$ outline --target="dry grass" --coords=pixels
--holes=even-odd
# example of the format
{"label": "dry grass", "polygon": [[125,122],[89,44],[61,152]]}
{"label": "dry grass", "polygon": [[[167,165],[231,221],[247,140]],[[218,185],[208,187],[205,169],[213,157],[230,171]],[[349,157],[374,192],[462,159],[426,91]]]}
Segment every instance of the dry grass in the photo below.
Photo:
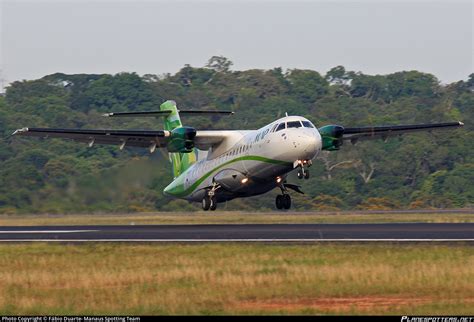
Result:
{"label": "dry grass", "polygon": [[0,215],[0,226],[14,225],[18,226],[39,225],[96,225],[135,224],[139,225],[154,224],[202,224],[277,223],[375,223],[400,222],[461,223],[474,222],[474,211],[466,213],[435,213],[358,213],[342,212],[338,213],[298,212],[280,212],[261,213],[227,212],[218,211],[214,212],[180,213],[148,213],[128,214],[56,215],[41,214],[29,215]]}
{"label": "dry grass", "polygon": [[197,245],[148,245],[102,244],[68,245],[33,244],[0,245],[0,314],[241,314],[309,314],[330,313],[426,314],[474,314],[474,248],[467,246],[393,245],[314,245],[302,246],[235,244]]}

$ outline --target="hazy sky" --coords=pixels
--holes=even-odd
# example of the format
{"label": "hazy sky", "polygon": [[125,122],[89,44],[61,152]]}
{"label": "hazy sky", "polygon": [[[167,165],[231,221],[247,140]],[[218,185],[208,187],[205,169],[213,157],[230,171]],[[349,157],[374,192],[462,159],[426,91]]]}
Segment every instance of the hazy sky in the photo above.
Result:
{"label": "hazy sky", "polygon": [[212,55],[224,55],[234,62],[233,70],[254,68],[269,69],[274,67],[314,69],[322,73],[337,65],[343,65],[348,69],[370,74],[381,74],[414,69],[435,74],[443,83],[466,79],[473,70],[473,1],[387,1],[273,1],[267,0],[241,1],[150,1],[26,1],[0,0],[1,37],[0,66],[5,83],[23,79],[35,79],[54,72],[73,73],[116,73],[121,71],[153,74],[174,73],[186,64],[203,67]]}

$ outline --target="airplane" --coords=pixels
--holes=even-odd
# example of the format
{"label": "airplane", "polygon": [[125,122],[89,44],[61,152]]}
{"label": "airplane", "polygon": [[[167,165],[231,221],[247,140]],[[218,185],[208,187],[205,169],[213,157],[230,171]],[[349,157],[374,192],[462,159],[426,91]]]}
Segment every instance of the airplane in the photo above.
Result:
{"label": "airplane", "polygon": [[223,111],[178,110],[176,102],[169,100],[160,105],[160,110],[156,111],[107,113],[106,117],[164,117],[164,130],[118,130],[39,128],[22,128],[15,131],[12,135],[71,139],[75,141],[87,143],[90,148],[95,144],[105,144],[118,145],[121,151],[126,146],[146,148],[152,153],[158,148],[167,149],[172,167],[174,179],[163,191],[165,195],[194,202],[201,202],[203,210],[216,210],[217,204],[237,198],[260,195],[277,188],[282,192],[276,196],[275,205],[277,209],[291,209],[291,200],[289,189],[303,194],[299,185],[287,183],[287,175],[296,169],[298,179],[309,179],[309,168],[316,157],[321,151],[338,151],[345,141],[349,141],[353,144],[362,139],[381,138],[385,140],[389,137],[411,132],[458,128],[463,126],[463,122],[365,127],[344,127],[340,125],[328,125],[318,128],[309,120],[300,116],[284,116],[256,130],[200,130],[182,125],[180,115],[220,114],[230,115],[234,112]]}

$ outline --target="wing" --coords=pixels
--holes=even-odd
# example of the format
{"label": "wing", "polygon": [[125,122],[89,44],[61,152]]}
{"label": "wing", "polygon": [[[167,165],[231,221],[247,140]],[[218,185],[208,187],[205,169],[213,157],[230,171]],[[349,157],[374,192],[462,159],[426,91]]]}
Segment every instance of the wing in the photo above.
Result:
{"label": "wing", "polygon": [[[106,130],[84,129],[35,128],[23,128],[15,131],[12,135],[26,136],[30,136],[46,138],[59,138],[70,139],[79,142],[86,143],[90,146],[97,144],[102,144],[119,145],[122,150],[126,146],[149,148],[152,152],[157,148],[162,148],[166,147],[170,139],[170,132],[163,130],[154,131],[136,130]],[[226,150],[245,135],[246,131],[198,130],[194,141],[197,148],[203,150]]]}
{"label": "wing", "polygon": [[360,139],[381,138],[385,139],[385,138],[402,134],[407,133],[423,131],[428,131],[446,129],[451,129],[461,127],[465,124],[461,122],[450,122],[448,123],[424,124],[403,125],[389,126],[363,127],[344,128],[342,138],[344,140],[351,140],[352,142],[356,141]]}
{"label": "wing", "polygon": [[121,130],[66,129],[52,128],[22,128],[14,132],[13,135],[30,136],[48,138],[60,138],[71,139],[75,141],[86,143],[90,146],[96,144],[102,144],[119,145],[122,150],[126,146],[131,146],[144,148],[148,148],[153,152],[155,148],[166,147],[170,135],[169,131],[165,131]]}

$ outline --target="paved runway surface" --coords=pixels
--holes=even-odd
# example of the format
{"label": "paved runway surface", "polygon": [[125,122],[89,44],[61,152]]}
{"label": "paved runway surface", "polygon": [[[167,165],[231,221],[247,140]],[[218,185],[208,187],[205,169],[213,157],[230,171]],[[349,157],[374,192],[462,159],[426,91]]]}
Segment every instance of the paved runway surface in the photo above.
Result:
{"label": "paved runway surface", "polygon": [[131,225],[113,226],[8,226],[0,227],[0,241],[65,241],[76,242],[85,241],[176,242],[214,242],[218,241],[269,242],[294,242],[353,241],[444,241],[474,241],[474,223],[390,223],[386,224],[238,224],[216,225],[157,225],[135,226]]}

